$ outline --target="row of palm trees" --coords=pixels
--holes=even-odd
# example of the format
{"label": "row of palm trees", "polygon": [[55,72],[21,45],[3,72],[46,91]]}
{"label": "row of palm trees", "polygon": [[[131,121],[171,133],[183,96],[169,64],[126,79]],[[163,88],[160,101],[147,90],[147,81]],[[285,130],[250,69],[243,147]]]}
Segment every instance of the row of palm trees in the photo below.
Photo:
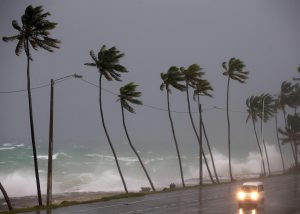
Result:
{"label": "row of palm trees", "polygon": [[[246,103],[248,115],[246,121],[247,122],[251,119],[256,139],[257,145],[259,150],[262,162],[263,170],[263,175],[266,176],[266,168],[263,156],[263,149],[264,149],[267,163],[268,171],[269,175],[271,175],[270,165],[269,161],[268,152],[264,140],[262,135],[262,141],[260,145],[256,127],[256,123],[260,120],[261,128],[261,136],[263,133],[263,123],[268,122],[271,118],[275,117],[275,123],[277,143],[280,154],[282,165],[283,172],[286,170],[280,140],[284,144],[289,143],[291,147],[292,155],[294,159],[296,168],[298,165],[298,149],[300,133],[299,134],[300,117],[296,110],[300,105],[300,88],[299,83],[295,83],[284,81],[281,85],[281,89],[279,95],[263,94],[254,96],[254,95],[247,98]],[[285,128],[278,128],[278,118],[277,114],[280,109],[282,111],[285,123]],[[287,106],[288,107],[295,112],[291,114],[286,115]],[[297,77],[293,79],[297,81]],[[279,134],[282,134],[280,139]],[[261,145],[262,144],[263,148],[262,149]],[[300,72],[300,69],[297,70]]]}
{"label": "row of palm trees", "polygon": [[[204,74],[203,70],[198,64],[193,64],[186,68],[182,67],[171,66],[166,73],[161,73],[161,90],[166,90],[168,114],[171,125],[171,129],[178,158],[182,186],[185,187],[184,177],[180,152],[172,118],[170,104],[171,87],[186,93],[188,111],[190,120],[195,136],[196,141],[199,145],[199,176],[200,184],[202,184],[202,161],[203,159],[212,183],[219,183],[219,180],[205,127],[202,118],[202,114],[200,96],[212,97],[211,93],[213,89],[209,81],[203,78]],[[33,59],[31,55],[31,50],[43,49],[47,51],[52,52],[59,47],[60,41],[49,36],[51,31],[56,27],[57,23],[50,22],[46,18],[51,14],[44,11],[42,6],[34,7],[30,5],[26,9],[24,14],[21,18],[22,23],[21,27],[16,20],[12,20],[12,27],[18,31],[16,35],[8,37],[3,37],[3,41],[17,41],[15,52],[18,57],[24,49],[27,60],[27,85],[31,135],[37,190],[38,200],[40,206],[42,206],[42,201],[35,141],[31,92],[30,75],[30,64]],[[267,93],[257,97],[253,96],[246,101],[249,115],[247,121],[251,118],[253,125],[261,157],[263,156],[261,148],[257,136],[255,124],[258,118],[265,122],[270,118],[275,115],[276,110],[280,106],[283,111],[286,123],[285,129],[279,129],[279,132],[284,136],[283,143],[291,142],[296,165],[298,164],[297,157],[297,146],[299,143],[299,117],[296,111],[299,105],[299,88],[298,84],[292,85],[288,83],[283,84],[280,96],[276,102]],[[126,193],[128,193],[127,186],[118,161],[117,155],[110,137],[105,121],[102,104],[102,83],[104,79],[108,81],[121,81],[122,75],[129,71],[122,65],[118,62],[125,56],[115,47],[107,48],[104,44],[96,55],[92,49],[89,53],[92,61],[84,64],[96,68],[99,74],[99,103],[101,122],[109,145],[111,149]],[[131,113],[135,112],[132,104],[140,105],[143,103],[139,99],[142,93],[137,90],[138,85],[132,82],[120,87],[118,98],[120,103],[124,130],[130,146],[137,157],[153,191],[157,191],[156,190],[142,160],[134,146],[127,130],[125,116],[125,109]],[[227,108],[228,136],[229,169],[230,179],[234,180],[231,167],[231,153],[229,105],[229,92],[231,80],[235,80],[241,83],[245,83],[248,78],[249,71],[244,71],[245,65],[240,59],[232,58],[227,62],[223,62],[222,66],[224,70],[223,75],[227,77]],[[193,98],[197,102],[199,109],[199,128],[197,131],[191,111],[190,93],[189,89],[194,89]],[[202,147],[202,139],[203,133],[205,138],[209,152],[213,170],[209,168],[208,161],[206,156]],[[295,109],[294,115],[286,115],[285,107],[288,106]],[[297,98],[298,102],[294,103],[291,101]],[[263,141],[264,148],[267,155],[267,150]],[[267,157],[268,167],[270,170],[268,159]],[[265,175],[265,167],[263,163],[264,173]]]}

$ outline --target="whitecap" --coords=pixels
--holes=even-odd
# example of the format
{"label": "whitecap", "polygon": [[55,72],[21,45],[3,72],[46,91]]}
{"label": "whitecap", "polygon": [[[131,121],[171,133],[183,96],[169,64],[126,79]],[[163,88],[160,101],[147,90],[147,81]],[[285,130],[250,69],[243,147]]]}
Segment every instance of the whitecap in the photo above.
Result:
{"label": "whitecap", "polygon": [[1,147],[0,150],[12,150],[16,148],[12,146],[13,147]]}
{"label": "whitecap", "polygon": [[14,145],[11,143],[5,143],[3,144],[1,145],[5,147],[10,147]]}

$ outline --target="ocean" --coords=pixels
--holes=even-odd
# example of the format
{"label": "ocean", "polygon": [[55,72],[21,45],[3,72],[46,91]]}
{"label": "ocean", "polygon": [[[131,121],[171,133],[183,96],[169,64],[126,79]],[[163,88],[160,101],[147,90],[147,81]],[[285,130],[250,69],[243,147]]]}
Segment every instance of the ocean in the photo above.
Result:
{"label": "ocean", "polygon": [[[55,142],[54,146],[53,161],[53,193],[57,194],[75,192],[124,192],[122,183],[118,173],[112,153],[106,142],[96,142],[83,144],[68,142],[61,143]],[[18,197],[36,195],[36,189],[31,143],[25,142],[0,142],[0,180],[11,197]],[[170,144],[167,149],[159,146],[142,146],[137,146],[140,155],[156,188],[162,188],[167,187],[172,183],[180,185],[180,175],[178,161],[174,144]],[[138,191],[143,187],[150,187],[148,181],[137,159],[127,143],[122,143],[115,146],[117,151],[118,159],[128,187],[129,191]],[[198,149],[195,145],[195,148],[182,148],[181,153],[184,175],[185,180],[187,184],[197,184],[199,176],[198,163],[199,165],[198,153]],[[253,176],[257,176],[261,171],[261,167],[259,154],[255,152],[249,152],[249,155],[242,160],[233,159],[233,171],[236,175]],[[39,171],[42,193],[45,194],[46,190],[48,151],[47,143],[38,143],[37,149],[38,157]],[[221,180],[228,180],[228,158],[213,148],[213,153],[219,176]],[[209,177],[204,165],[204,181],[209,184]],[[276,149],[269,145],[269,149],[274,148],[272,154],[276,154]],[[208,154],[206,155],[210,166],[212,165]],[[277,153],[274,157],[278,160],[279,155]]]}

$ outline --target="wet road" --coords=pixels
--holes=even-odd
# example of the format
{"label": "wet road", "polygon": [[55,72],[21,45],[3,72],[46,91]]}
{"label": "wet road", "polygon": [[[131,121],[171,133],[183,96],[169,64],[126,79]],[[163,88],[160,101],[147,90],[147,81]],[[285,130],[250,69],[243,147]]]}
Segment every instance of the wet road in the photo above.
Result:
{"label": "wet road", "polygon": [[256,209],[249,207],[242,210],[238,209],[236,199],[236,192],[241,183],[237,182],[232,184],[225,184],[202,188],[192,188],[179,191],[149,195],[142,197],[123,199],[105,202],[100,202],[89,204],[72,206],[53,210],[49,212],[45,211],[41,211],[37,213],[44,214],[48,213],[57,214],[74,214],[78,213],[97,214],[134,214],[138,213],[157,214],[161,214],[172,213],[176,214],[197,213],[201,214],[224,213],[246,213],[257,214],[261,213],[272,214],[300,214],[300,175],[284,175],[286,176],[281,176],[269,178],[263,180],[265,187],[265,202],[263,206],[260,206]]}

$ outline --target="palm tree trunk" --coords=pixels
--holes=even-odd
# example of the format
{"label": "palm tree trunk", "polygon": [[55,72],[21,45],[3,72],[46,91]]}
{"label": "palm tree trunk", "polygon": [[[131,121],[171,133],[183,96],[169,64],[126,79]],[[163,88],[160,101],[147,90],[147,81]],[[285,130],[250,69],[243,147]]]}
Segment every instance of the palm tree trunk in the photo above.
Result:
{"label": "palm tree trunk", "polygon": [[[293,156],[294,158],[295,163],[296,161],[296,155],[295,150],[293,144],[294,143],[290,143],[292,151]],[[282,107],[283,116],[284,116],[285,125],[287,128],[287,125],[286,112],[284,107]]]}
{"label": "palm tree trunk", "polygon": [[229,161],[229,170],[230,180],[232,181],[234,180],[232,175],[231,158],[231,149],[230,132],[230,126],[229,109],[229,88],[230,82],[230,78],[228,75],[227,90],[227,101],[226,108],[227,116],[228,132],[228,149],[229,157],[228,155]]}
{"label": "palm tree trunk", "polygon": [[145,173],[150,184],[153,191],[156,192],[156,190],[148,173],[138,153],[133,145],[129,136],[125,122],[124,111],[124,109],[121,103],[122,117],[123,125],[128,141],[131,148],[137,157]]}
{"label": "palm tree trunk", "polygon": [[181,177],[183,187],[185,187],[185,183],[184,181],[182,165],[181,158],[178,145],[176,137],[173,123],[170,110],[169,96],[168,85],[167,88],[167,97],[168,113],[171,125],[172,132],[174,141],[176,148],[179,164]]}
{"label": "palm tree trunk", "polygon": [[[191,123],[195,134],[199,144],[200,147],[201,145],[201,140],[195,127],[195,125],[192,117],[190,105],[189,94],[188,87],[188,83],[186,80],[186,92],[187,96],[188,110]],[[202,148],[202,153],[207,169],[209,175],[212,183],[214,183],[214,179],[213,178],[205,156],[203,149]]]}
{"label": "palm tree trunk", "polygon": [[99,102],[101,117],[102,124],[107,138],[109,144],[113,154],[118,170],[119,173],[124,187],[126,193],[128,194],[128,192],[126,184],[120,168],[116,153],[113,146],[111,141],[107,130],[105,125],[103,113],[102,106],[102,73],[100,74],[99,83]]}
{"label": "palm tree trunk", "polygon": [[[202,111],[198,112],[201,114],[201,120],[200,120],[203,131],[207,144],[211,159],[214,172],[217,183],[220,183],[216,169],[214,160],[211,149],[210,145],[206,131],[203,121],[202,116]],[[200,104],[201,106],[200,102],[199,95],[198,96],[198,105]]]}
{"label": "palm tree trunk", "polygon": [[29,109],[30,123],[31,135],[33,154],[34,164],[36,181],[38,198],[38,202],[41,207],[42,205],[42,200],[39,175],[38,169],[38,165],[36,148],[35,137],[34,126],[33,115],[32,106],[31,91],[30,72],[30,59],[29,42],[27,38],[25,45],[26,54],[27,58],[27,87],[28,97]]}
{"label": "palm tree trunk", "polygon": [[275,113],[275,118],[276,132],[277,141],[281,157],[283,170],[283,174],[285,172],[285,168],[284,163],[282,151],[279,139],[278,132],[278,127],[277,114],[277,110]]}
{"label": "palm tree trunk", "polygon": [[0,189],[4,197],[8,207],[9,211],[12,211],[13,209],[9,198],[7,193],[1,183],[0,181]]}
{"label": "palm tree trunk", "polygon": [[[269,174],[270,177],[271,175],[271,173],[269,161],[268,154],[264,140],[264,138],[262,137],[262,143],[264,147],[265,151],[265,152],[267,163]],[[263,128],[262,130],[263,124],[263,120],[261,117],[261,132],[262,136],[263,136]]]}
{"label": "palm tree trunk", "polygon": [[259,149],[260,154],[263,167],[263,175],[266,176],[265,164],[264,162],[262,150],[260,146],[258,137],[256,128],[254,119],[252,117],[252,122],[253,126],[256,139],[257,145]]}

